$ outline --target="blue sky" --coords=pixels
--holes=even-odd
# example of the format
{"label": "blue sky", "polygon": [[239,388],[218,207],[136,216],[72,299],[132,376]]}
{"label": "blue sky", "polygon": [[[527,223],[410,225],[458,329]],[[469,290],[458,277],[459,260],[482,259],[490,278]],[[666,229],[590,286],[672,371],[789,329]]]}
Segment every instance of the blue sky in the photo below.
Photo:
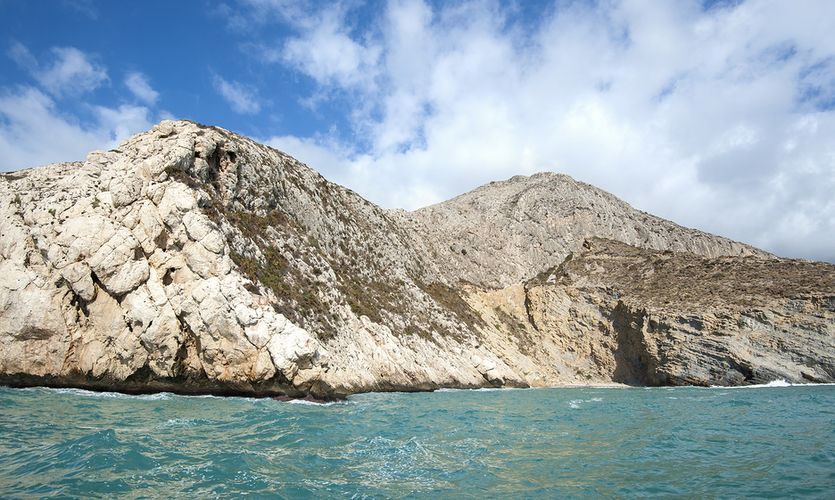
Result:
{"label": "blue sky", "polygon": [[[8,54],[15,43],[24,46],[42,67],[53,64],[57,56],[51,51],[57,47],[70,47],[80,50],[93,65],[106,71],[106,78],[88,92],[81,92],[56,99],[58,107],[83,123],[94,120],[88,105],[95,104],[116,107],[125,104],[147,106],[152,122],[161,114],[216,124],[250,135],[285,133],[307,135],[330,125],[332,118],[323,113],[311,113],[299,103],[312,92],[311,80],[277,64],[264,64],[258,59],[247,55],[249,44],[259,40],[280,39],[291,34],[289,27],[283,23],[255,24],[245,29],[230,27],[227,13],[221,4],[204,0],[121,2],[22,1],[0,1],[0,7],[4,21],[2,29],[5,56],[0,61],[0,84],[5,88],[38,84],[30,71]],[[217,90],[218,79],[240,84],[239,92],[257,102],[258,111],[236,112]],[[158,96],[151,104],[136,96],[124,82],[130,73],[141,73]]]}
{"label": "blue sky", "polygon": [[683,224],[748,242],[782,255],[835,261],[835,31],[835,1],[607,1],[297,2],[284,0],[144,1],[0,0],[0,171],[59,161],[81,160],[89,150],[107,148],[165,118],[184,118],[222,126],[282,149],[382,206],[412,209],[449,198],[489,181],[546,170],[562,172],[607,190],[640,208]]}

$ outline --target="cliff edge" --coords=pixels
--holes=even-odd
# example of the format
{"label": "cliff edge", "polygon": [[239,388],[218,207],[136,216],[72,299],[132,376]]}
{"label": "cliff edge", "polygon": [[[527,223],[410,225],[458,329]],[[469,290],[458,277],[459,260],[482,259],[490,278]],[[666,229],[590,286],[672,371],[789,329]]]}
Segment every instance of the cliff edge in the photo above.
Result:
{"label": "cliff edge", "polygon": [[685,228],[635,210],[609,194],[558,174],[541,174],[488,185],[445,203],[414,212],[383,210],[285,154],[225,130],[186,122],[166,121],[110,150],[91,153],[84,161],[0,174],[0,384],[70,386],[127,391],[336,397],[372,390],[429,390],[442,387],[531,386],[611,381],[638,384],[746,384],[768,379],[833,381],[834,265],[779,259],[746,245]]}

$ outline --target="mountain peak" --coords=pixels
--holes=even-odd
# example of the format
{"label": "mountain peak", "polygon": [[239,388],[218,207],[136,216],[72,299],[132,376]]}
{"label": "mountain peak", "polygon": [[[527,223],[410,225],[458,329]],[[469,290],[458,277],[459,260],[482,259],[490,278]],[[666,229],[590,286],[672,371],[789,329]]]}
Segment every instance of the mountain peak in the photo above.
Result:
{"label": "mountain peak", "polygon": [[710,257],[726,255],[770,255],[761,250],[724,238],[681,226],[637,210],[608,192],[574,179],[567,175],[550,172],[542,172],[527,176],[516,176],[504,181],[492,182],[443,202],[404,215],[416,227],[421,228],[422,238],[440,259],[439,264],[450,280],[460,280],[486,286],[501,287],[533,277],[543,269],[559,263],[572,252],[578,250],[585,237],[603,237],[650,249],[682,251]]}
{"label": "mountain peak", "polygon": [[[686,228],[643,213],[603,191],[560,174],[546,172],[485,185],[446,202],[412,212],[383,210],[286,154],[226,130],[185,121],[165,121],[109,150],[92,152],[84,162],[64,163],[0,175],[0,383],[19,385],[58,385],[129,391],[170,390],[175,392],[333,397],[368,390],[423,390],[445,387],[522,386],[585,382],[736,384],[775,374],[790,380],[830,380],[835,362],[830,334],[819,349],[803,347],[803,339],[832,329],[835,292],[825,277],[831,266],[787,261],[774,268],[785,274],[786,293],[774,294],[759,285],[743,308],[722,293],[745,293],[746,288],[727,288],[739,278],[756,274],[760,260],[745,256],[771,256],[746,245]],[[658,309],[640,283],[666,262],[703,269],[704,290],[717,290],[709,311],[697,308]],[[791,353],[736,348],[751,342],[695,344],[684,353],[672,339],[694,338],[689,316],[731,338],[745,338],[753,328],[775,345],[801,345]],[[551,280],[541,275],[556,268],[567,272]],[[595,246],[595,237],[609,238],[618,244]],[[639,281],[628,280],[631,261]],[[662,274],[676,280],[675,268]],[[670,289],[687,290],[680,281]]]}

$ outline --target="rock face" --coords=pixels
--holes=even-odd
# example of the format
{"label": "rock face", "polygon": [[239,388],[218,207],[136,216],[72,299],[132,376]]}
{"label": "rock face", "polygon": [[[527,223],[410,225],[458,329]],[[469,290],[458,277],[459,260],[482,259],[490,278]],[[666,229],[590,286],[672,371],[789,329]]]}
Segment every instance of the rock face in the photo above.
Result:
{"label": "rock face", "polygon": [[545,172],[526,177],[518,175],[504,182],[493,182],[448,201],[409,213],[403,213],[402,217],[426,242],[440,268],[449,279],[465,281],[487,287],[503,287],[529,279],[544,269],[562,261],[572,252],[577,251],[586,238],[598,237],[607,238],[644,248],[692,253],[709,257],[730,255],[741,256],[756,255],[767,257],[767,253],[749,246],[713,235],[679,226],[669,221],[638,211],[613,195],[564,175]]}
{"label": "rock face", "polygon": [[782,260],[745,245],[684,228],[637,211],[608,194],[564,176],[543,174],[488,185],[450,201],[412,213],[383,210],[280,152],[218,128],[167,121],[107,152],[92,152],[84,162],[60,164],[0,175],[0,383],[15,385],[41,384],[122,390],[332,397],[369,390],[428,390],[440,387],[522,386],[613,381],[638,384],[741,384],[773,379],[829,381],[834,380],[835,265]]}
{"label": "rock face", "polygon": [[711,259],[684,253],[647,251],[609,240],[594,239],[585,241],[583,251],[526,283],[525,290],[531,327],[571,342],[571,351],[576,355],[574,366],[588,366],[582,377],[643,385],[737,385],[749,383],[764,383],[777,379],[814,382],[833,381],[835,373],[835,265],[777,259],[725,257]]}

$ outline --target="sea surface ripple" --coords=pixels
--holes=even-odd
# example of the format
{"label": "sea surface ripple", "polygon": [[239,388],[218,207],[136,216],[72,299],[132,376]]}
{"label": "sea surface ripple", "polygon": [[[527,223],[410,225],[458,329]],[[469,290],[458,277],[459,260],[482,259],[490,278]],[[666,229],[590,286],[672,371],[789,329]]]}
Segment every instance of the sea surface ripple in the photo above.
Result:
{"label": "sea surface ripple", "polygon": [[345,402],[325,405],[283,403],[267,399],[188,397],[165,394],[134,396],[69,389],[0,389],[0,497],[225,497],[249,494],[258,497],[310,498],[515,498],[677,496],[698,497],[794,497],[831,498],[835,489],[835,386],[783,387],[779,385],[745,390],[721,388],[590,388],[371,394],[355,395]]}

